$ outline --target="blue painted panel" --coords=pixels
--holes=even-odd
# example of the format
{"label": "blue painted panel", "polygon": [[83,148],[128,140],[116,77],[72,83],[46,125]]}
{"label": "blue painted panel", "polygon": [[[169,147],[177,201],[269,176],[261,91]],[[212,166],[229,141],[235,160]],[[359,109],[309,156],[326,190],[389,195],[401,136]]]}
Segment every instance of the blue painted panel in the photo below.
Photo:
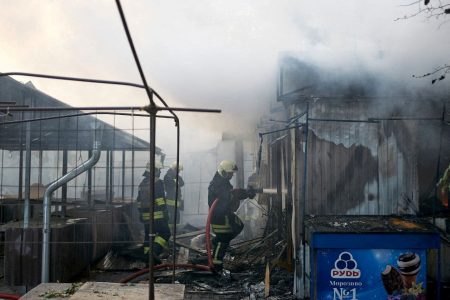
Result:
{"label": "blue painted panel", "polygon": [[387,299],[425,299],[426,289],[426,249],[353,249],[345,248],[343,249],[318,249],[313,252],[316,258],[316,274],[313,274],[316,279],[316,286],[311,290],[317,294],[312,294],[312,299],[354,300]]}
{"label": "blue painted panel", "polygon": [[377,233],[366,233],[362,234],[354,233],[313,233],[311,243],[311,248],[335,248],[366,249],[403,249],[407,248],[416,249],[438,249],[440,246],[440,236],[436,233],[411,233],[393,234],[389,233],[385,234]]}

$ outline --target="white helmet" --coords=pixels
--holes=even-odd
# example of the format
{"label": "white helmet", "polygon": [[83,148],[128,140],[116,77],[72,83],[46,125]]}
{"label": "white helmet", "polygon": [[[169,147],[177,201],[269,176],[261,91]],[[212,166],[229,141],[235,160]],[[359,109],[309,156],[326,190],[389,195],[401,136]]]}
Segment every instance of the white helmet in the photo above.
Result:
{"label": "white helmet", "polygon": [[[171,169],[176,170],[177,164],[177,163],[175,160],[170,166]],[[181,162],[179,165],[179,171],[183,171],[183,165]]]}
{"label": "white helmet", "polygon": [[[161,170],[163,167],[162,163],[160,161],[156,160],[155,161],[155,169],[157,170]],[[149,172],[150,172],[150,163],[149,161],[146,165],[146,171]]]}
{"label": "white helmet", "polygon": [[237,172],[238,169],[236,164],[234,161],[228,160],[225,160],[221,161],[218,167],[218,172],[221,176],[225,177],[225,174],[228,173],[233,173]]}

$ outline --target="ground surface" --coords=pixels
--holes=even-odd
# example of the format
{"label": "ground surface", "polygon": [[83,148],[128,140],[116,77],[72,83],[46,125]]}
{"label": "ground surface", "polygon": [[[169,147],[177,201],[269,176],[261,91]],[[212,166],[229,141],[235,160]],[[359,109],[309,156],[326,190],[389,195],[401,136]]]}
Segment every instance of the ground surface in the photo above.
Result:
{"label": "ground surface", "polygon": [[[60,300],[64,299],[77,300],[92,300],[97,299],[120,300],[139,300],[148,298],[149,293],[147,284],[126,284],[102,282],[87,282],[80,286],[64,283],[50,283],[40,284],[20,299],[26,300],[45,299],[53,299]],[[160,300],[180,300],[184,299],[184,285],[178,284],[155,284],[155,299]]]}

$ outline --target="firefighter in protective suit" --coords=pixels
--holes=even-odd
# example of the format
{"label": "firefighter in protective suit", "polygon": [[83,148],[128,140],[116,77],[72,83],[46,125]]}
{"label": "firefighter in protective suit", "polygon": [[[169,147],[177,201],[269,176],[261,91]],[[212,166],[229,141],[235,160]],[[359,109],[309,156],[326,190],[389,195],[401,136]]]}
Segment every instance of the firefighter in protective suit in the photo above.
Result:
{"label": "firefighter in protective suit", "polygon": [[256,195],[252,190],[238,189],[233,189],[230,180],[238,169],[235,162],[228,160],[224,160],[219,164],[218,169],[208,187],[208,203],[210,208],[216,199],[219,199],[211,218],[211,224],[212,230],[215,235],[212,241],[213,249],[213,263],[216,271],[222,270],[223,266],[223,258],[230,243],[242,230],[244,226],[242,222],[235,212],[239,207],[240,200],[248,198],[252,198]]}
{"label": "firefighter in protective suit", "polygon": [[154,231],[155,235],[154,240],[154,258],[156,263],[160,263],[158,257],[164,250],[168,248],[168,243],[171,233],[168,224],[168,213],[166,207],[164,186],[163,182],[159,177],[163,166],[159,161],[155,161],[155,178],[154,195],[153,199],[150,199],[150,163],[147,163],[145,172],[143,173],[144,178],[139,185],[138,199],[137,198],[141,222],[143,222],[145,230],[144,251],[144,255],[148,255],[149,251],[149,225],[150,217],[149,208],[152,200],[154,203]]}
{"label": "firefighter in protective suit", "polygon": [[447,169],[444,172],[443,176],[442,176],[437,184],[437,186],[439,189],[441,202],[444,207],[444,209],[448,209],[449,207],[450,186],[450,164]]}
{"label": "firefighter in protective suit", "polygon": [[[173,162],[164,177],[164,185],[166,192],[166,202],[167,208],[169,215],[169,228],[173,229],[172,228],[174,223],[175,217],[176,218],[177,227],[180,221],[180,210],[184,209],[183,201],[180,188],[184,186],[184,182],[182,177],[178,174],[178,201],[177,206],[178,206],[176,217],[175,215],[175,207],[176,185],[176,181],[177,163]],[[180,164],[178,169],[180,173],[183,169],[182,163]]]}

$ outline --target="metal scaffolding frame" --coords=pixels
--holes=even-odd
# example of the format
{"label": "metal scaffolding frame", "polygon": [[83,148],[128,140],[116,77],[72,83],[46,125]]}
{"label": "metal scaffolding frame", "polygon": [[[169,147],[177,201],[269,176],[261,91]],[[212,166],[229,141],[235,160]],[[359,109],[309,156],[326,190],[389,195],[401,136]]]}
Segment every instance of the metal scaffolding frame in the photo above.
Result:
{"label": "metal scaffolding frame", "polygon": [[[150,163],[150,198],[153,199],[154,191],[154,179],[156,148],[155,144],[156,136],[156,118],[173,118],[177,129],[177,156],[175,210],[177,210],[178,194],[178,174],[180,143],[180,122],[178,117],[175,112],[219,113],[222,111],[216,109],[188,108],[170,107],[156,91],[149,87],[139,60],[125,17],[120,0],[115,0],[125,33],[143,84],[138,84],[125,82],[71,77],[19,72],[0,73],[0,76],[18,75],[44,78],[60,80],[66,80],[93,83],[121,85],[136,87],[145,89],[150,104],[144,107],[134,106],[108,107],[75,107],[71,108],[41,107],[21,107],[9,106],[13,103],[4,103],[5,107],[0,107],[0,111],[4,111],[7,116],[12,112],[57,112],[73,110],[93,111],[92,115],[102,111],[106,114],[114,115],[114,112],[107,112],[112,110],[131,111],[133,116],[135,110],[144,111],[148,114],[149,118],[150,132],[150,155],[149,159]],[[149,274],[149,299],[154,299],[154,294],[153,251],[154,224],[153,223],[154,201],[149,209],[150,218],[149,225],[150,229]],[[176,255],[175,251],[176,233],[176,218],[174,218],[174,239],[173,254],[174,258],[173,263],[173,282],[175,279],[175,267]],[[13,121],[11,123],[27,123],[44,120],[41,118],[36,118],[27,120]],[[48,281],[48,273],[43,269],[42,282]],[[157,106],[152,97],[156,96],[163,106]],[[162,111],[168,111],[172,116],[157,115]],[[112,157],[108,153],[109,161],[112,162]],[[46,119],[55,118],[62,118],[61,117],[50,117]],[[109,186],[111,179],[109,176]],[[82,113],[85,115],[90,113]],[[46,233],[43,228],[44,235]]]}

